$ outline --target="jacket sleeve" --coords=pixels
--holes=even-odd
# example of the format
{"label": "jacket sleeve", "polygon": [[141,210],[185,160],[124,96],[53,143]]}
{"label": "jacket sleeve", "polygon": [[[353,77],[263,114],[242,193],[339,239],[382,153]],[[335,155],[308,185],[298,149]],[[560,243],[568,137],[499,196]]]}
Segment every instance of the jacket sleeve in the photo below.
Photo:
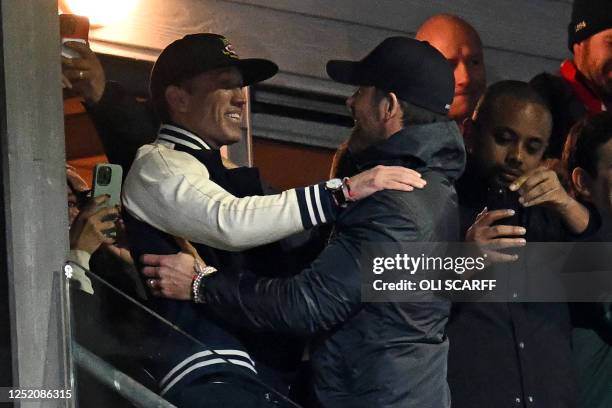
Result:
{"label": "jacket sleeve", "polygon": [[89,294],[93,294],[94,292],[90,278],[85,273],[89,272],[91,255],[87,252],[83,250],[71,249],[68,254],[67,261],[73,268],[70,278],[80,289]]}
{"label": "jacket sleeve", "polygon": [[124,176],[131,164],[139,147],[151,142],[155,139],[159,124],[153,111],[147,103],[137,101],[135,97],[124,90],[121,85],[115,82],[107,81],[103,96],[96,104],[85,106],[93,121],[104,148],[105,153],[111,163],[120,164],[124,169]]}
{"label": "jacket sleeve", "polygon": [[363,243],[381,243],[415,241],[415,225],[406,214],[391,205],[392,213],[372,206],[372,200],[367,199],[357,204],[360,214],[373,214],[339,228],[338,234],[308,268],[291,278],[259,278],[247,273],[237,274],[218,272],[203,280],[200,291],[206,304],[215,312],[236,324],[250,329],[276,331],[305,336],[332,329],[359,311],[362,307],[361,298],[362,270],[367,265],[361,265]]}
{"label": "jacket sleeve", "polygon": [[319,224],[333,221],[337,210],[329,193],[324,189],[322,184],[288,190],[276,195],[237,198],[212,181],[205,166],[189,154],[167,148],[162,145],[146,145],[141,148],[125,181],[122,196],[123,205],[132,216],[162,231],[195,242],[226,250],[244,250],[276,241]]}

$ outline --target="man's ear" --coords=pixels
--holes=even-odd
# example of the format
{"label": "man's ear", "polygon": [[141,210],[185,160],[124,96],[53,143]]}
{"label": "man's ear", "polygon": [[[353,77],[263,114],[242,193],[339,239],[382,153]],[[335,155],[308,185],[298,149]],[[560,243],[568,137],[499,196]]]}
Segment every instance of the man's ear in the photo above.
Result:
{"label": "man's ear", "polygon": [[188,93],[182,88],[175,85],[171,85],[166,88],[165,92],[165,96],[168,107],[170,112],[182,113],[186,112],[189,106],[189,102]]}
{"label": "man's ear", "polygon": [[591,192],[593,180],[586,170],[580,167],[576,167],[572,172],[571,177],[572,184],[577,194],[584,198],[589,199],[593,196]]}
{"label": "man's ear", "polygon": [[389,92],[384,100],[386,101],[385,108],[384,117],[387,121],[393,118],[397,117],[401,117],[402,111],[400,105],[399,100],[396,94],[392,92]]}

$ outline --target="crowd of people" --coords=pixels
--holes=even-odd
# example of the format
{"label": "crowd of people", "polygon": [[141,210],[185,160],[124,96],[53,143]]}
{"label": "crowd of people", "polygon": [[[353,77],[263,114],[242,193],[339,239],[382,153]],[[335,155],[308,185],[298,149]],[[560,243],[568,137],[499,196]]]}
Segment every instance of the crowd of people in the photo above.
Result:
{"label": "crowd of people", "polygon": [[[153,390],[178,407],[218,406],[239,407],[291,406],[286,395],[305,406],[342,407],[487,407],[602,408],[612,405],[612,303],[525,302],[517,292],[513,302],[453,302],[439,294],[426,293],[412,302],[365,302],[362,298],[362,259],[365,243],[388,243],[404,247],[415,242],[473,242],[494,266],[526,267],[509,249],[525,247],[529,242],[608,242],[612,236],[612,51],[612,3],[608,0],[575,0],[568,28],[568,46],[574,57],[563,62],[558,73],[542,73],[529,82],[505,80],[487,86],[484,52],[478,32],[466,21],[454,15],[436,14],[421,25],[414,38],[388,37],[358,61],[330,60],[325,67],[331,80],[357,87],[346,103],[355,124],[346,143],[337,149],[328,182],[266,195],[257,169],[233,166],[221,157],[220,148],[240,140],[246,87],[273,77],[279,68],[269,59],[240,59],[227,37],[210,33],[189,34],[164,48],[150,76],[150,102],[141,103],[118,83],[107,81],[98,59],[86,44],[66,43],[82,57],[63,60],[64,85],[83,98],[111,162],[121,164],[126,172],[121,209],[99,207],[106,198],[85,199],[86,184],[68,167],[71,260],[89,269],[89,256],[103,250],[143,277],[149,295],[144,304],[201,342],[199,347],[181,347],[168,338],[157,339],[158,357],[139,362],[153,378]],[[492,205],[490,191],[502,189],[517,202],[507,208]],[[113,228],[125,229],[128,245],[119,245],[105,232]],[[84,292],[93,291],[85,274],[76,278]]]}

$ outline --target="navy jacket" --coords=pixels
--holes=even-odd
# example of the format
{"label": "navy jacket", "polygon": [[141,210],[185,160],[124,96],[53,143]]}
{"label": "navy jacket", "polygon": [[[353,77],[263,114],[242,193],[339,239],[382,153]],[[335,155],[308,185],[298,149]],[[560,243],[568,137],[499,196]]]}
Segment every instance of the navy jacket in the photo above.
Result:
{"label": "navy jacket", "polygon": [[310,350],[316,396],[320,404],[327,407],[413,407],[446,408],[450,406],[446,375],[448,342],[445,331],[450,305],[446,299],[431,297],[429,302],[397,303],[362,303],[360,256],[363,243],[391,243],[457,241],[459,237],[457,202],[453,183],[463,171],[465,160],[463,142],[455,123],[447,122],[405,128],[382,143],[352,157],[356,168],[362,170],[379,164],[401,165],[418,170],[428,182],[426,188],[411,192],[383,191],[350,206],[338,218],[332,240],[311,266],[294,277],[286,279],[261,279],[245,273],[237,279],[221,272],[209,277],[202,285],[206,302],[219,310],[233,309],[238,321],[248,321],[251,328],[315,336]]}

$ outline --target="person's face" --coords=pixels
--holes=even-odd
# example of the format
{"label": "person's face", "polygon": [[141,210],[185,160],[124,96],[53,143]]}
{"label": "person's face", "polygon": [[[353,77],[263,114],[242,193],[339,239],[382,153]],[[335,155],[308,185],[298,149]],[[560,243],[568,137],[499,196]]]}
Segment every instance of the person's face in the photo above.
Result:
{"label": "person's face", "polygon": [[478,100],[485,90],[486,84],[486,77],[482,47],[480,41],[475,35],[459,28],[440,31],[432,35],[428,40],[432,46],[439,50],[451,63],[454,68],[455,90],[454,97],[449,114],[450,118],[460,123],[471,115]]}
{"label": "person's face", "polygon": [[506,186],[510,184],[523,174],[539,166],[548,143],[552,127],[550,113],[542,106],[527,102],[518,101],[513,98],[501,96],[497,101],[495,109],[490,118],[483,118],[473,125],[474,135],[470,137],[474,159],[488,181],[489,185]]}
{"label": "person's face", "polygon": [[356,152],[376,143],[384,138],[384,133],[382,117],[381,104],[376,94],[376,88],[372,86],[360,86],[352,96],[347,99],[346,103],[351,113],[354,120],[354,126],[348,143],[351,151]]}
{"label": "person's face", "polygon": [[231,67],[208,72],[199,75],[188,81],[187,90],[187,99],[185,105],[185,111],[182,116],[185,123],[181,123],[215,148],[234,143],[239,141],[242,135],[241,124],[246,100],[242,83],[242,76],[238,69]]}
{"label": "person's face", "polygon": [[597,177],[593,179],[588,188],[589,188],[593,204],[598,208],[608,212],[609,215],[612,215],[612,139],[598,148]]}
{"label": "person's face", "polygon": [[579,71],[588,79],[598,93],[605,98],[612,98],[612,28],[598,33],[574,46],[575,62]]}
{"label": "person's face", "polygon": [[72,189],[68,185],[67,190],[68,213],[69,226],[71,226],[78,215],[80,211],[79,208],[79,204],[77,196],[74,193]]}

